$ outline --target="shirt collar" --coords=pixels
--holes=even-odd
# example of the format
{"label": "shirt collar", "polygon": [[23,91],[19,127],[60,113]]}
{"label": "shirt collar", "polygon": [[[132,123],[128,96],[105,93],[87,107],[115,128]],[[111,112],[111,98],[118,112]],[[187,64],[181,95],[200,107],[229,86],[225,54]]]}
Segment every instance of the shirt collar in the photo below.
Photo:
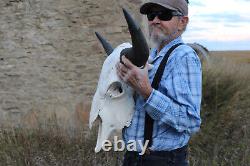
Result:
{"label": "shirt collar", "polygon": [[160,52],[157,54],[157,50],[158,49],[154,48],[151,49],[150,58],[154,60],[155,59],[159,57],[164,56],[169,49],[174,45],[179,43],[183,43],[182,37],[181,36],[177,37],[177,38],[173,40],[162,48]]}

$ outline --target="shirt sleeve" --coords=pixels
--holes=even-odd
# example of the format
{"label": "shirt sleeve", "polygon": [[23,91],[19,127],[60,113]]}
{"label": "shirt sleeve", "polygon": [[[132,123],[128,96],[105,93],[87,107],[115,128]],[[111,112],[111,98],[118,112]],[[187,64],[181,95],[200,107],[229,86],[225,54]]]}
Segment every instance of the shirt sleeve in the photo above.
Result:
{"label": "shirt sleeve", "polygon": [[[185,55],[178,59],[172,60],[171,63],[175,63],[172,65],[174,66],[170,73],[168,73],[168,77],[162,77],[161,84],[161,91],[154,89],[144,105],[144,107],[148,114],[161,125],[167,124],[174,128],[179,132],[183,132],[186,131],[191,134],[198,131],[200,127],[201,122],[200,115],[201,91],[202,84],[201,80],[202,74],[200,60],[194,52],[189,53],[184,53]],[[171,96],[170,91],[172,91]]]}

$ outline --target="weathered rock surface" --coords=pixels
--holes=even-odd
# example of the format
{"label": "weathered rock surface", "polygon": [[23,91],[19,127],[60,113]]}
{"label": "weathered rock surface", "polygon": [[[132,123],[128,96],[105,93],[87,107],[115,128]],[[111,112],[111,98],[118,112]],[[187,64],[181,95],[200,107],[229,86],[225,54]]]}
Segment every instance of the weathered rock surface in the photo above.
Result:
{"label": "weathered rock surface", "polygon": [[[94,35],[94,31],[98,31],[110,41],[115,46],[130,39],[126,23],[123,17],[121,7],[124,7],[134,14],[137,20],[140,20],[139,11],[140,0],[1,0],[0,3],[0,102],[0,120],[2,125],[16,125],[25,124],[28,126],[34,126],[39,116],[47,117],[53,113],[64,122],[69,122],[66,124],[72,124],[84,114],[80,113],[88,108],[98,80],[99,74],[104,58],[104,51]],[[86,122],[86,118],[79,119]]]}

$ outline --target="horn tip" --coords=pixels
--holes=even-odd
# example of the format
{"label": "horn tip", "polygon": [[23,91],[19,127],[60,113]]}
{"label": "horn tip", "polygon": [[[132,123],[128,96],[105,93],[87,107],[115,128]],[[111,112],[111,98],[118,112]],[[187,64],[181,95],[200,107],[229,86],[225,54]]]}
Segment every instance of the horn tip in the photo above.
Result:
{"label": "horn tip", "polygon": [[139,26],[134,20],[130,13],[124,8],[122,8],[124,15],[125,18],[127,22],[128,26],[130,30],[135,29],[139,29]]}
{"label": "horn tip", "polygon": [[128,18],[129,14],[128,11],[124,8],[122,8],[123,12],[126,18],[127,16]]}
{"label": "horn tip", "polygon": [[97,32],[94,32],[97,37],[99,37],[101,35]]}
{"label": "horn tip", "polygon": [[127,10],[124,8],[121,9],[124,11],[122,12],[127,13]]}

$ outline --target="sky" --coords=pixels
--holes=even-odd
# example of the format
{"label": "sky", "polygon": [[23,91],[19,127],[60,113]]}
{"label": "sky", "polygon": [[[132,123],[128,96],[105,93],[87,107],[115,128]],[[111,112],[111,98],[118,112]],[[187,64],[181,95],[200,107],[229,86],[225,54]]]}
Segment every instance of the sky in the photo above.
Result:
{"label": "sky", "polygon": [[183,35],[183,39],[187,42],[196,42],[202,44],[210,50],[250,50],[250,0],[189,0],[189,23],[186,31]]}

